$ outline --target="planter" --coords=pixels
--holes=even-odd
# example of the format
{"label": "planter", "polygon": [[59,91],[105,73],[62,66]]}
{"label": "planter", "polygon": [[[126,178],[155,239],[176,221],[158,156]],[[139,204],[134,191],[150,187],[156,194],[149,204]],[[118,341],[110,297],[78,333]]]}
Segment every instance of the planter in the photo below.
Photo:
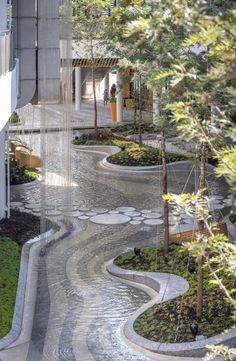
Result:
{"label": "planter", "polygon": [[113,122],[116,122],[117,120],[117,113],[116,106],[116,102],[110,102],[111,116]]}

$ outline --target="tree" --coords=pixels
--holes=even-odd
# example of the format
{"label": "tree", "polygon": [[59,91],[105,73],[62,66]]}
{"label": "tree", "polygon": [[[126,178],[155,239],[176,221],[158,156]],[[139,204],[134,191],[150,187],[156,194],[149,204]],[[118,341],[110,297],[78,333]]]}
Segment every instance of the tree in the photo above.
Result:
{"label": "tree", "polygon": [[81,51],[88,60],[92,70],[92,82],[94,105],[94,127],[95,135],[97,135],[97,109],[96,86],[95,71],[96,63],[96,59],[103,54],[104,50],[104,34],[106,31],[106,26],[108,19],[108,12],[112,2],[111,0],[72,0],[73,12],[72,22],[73,28],[73,37],[80,47]]}
{"label": "tree", "polygon": [[[174,58],[178,55],[179,47],[182,41],[184,33],[183,21],[184,17],[184,8],[179,6],[177,1],[149,1],[133,0],[129,6],[119,10],[114,14],[115,19],[112,31],[113,37],[113,41],[120,43],[119,57],[123,58],[123,65],[128,65],[134,69],[135,73],[140,76],[151,91],[158,95],[158,117],[154,120],[161,128],[162,145],[161,149],[163,169],[163,194],[167,194],[167,171],[165,147],[165,131],[168,118],[165,109],[166,103],[172,98],[173,94],[168,82],[165,78],[157,77],[157,69],[159,73],[169,70]],[[164,198],[163,202],[164,212],[164,254],[168,253],[169,239],[168,203]]]}
{"label": "tree", "polygon": [[[185,195],[181,201],[174,198],[164,196],[164,199],[185,204],[182,209],[192,204],[199,221],[200,232],[195,242],[189,245],[189,249],[196,257],[199,263],[198,317],[201,317],[202,287],[202,259],[226,294],[231,303],[235,306],[235,302],[231,295],[232,290],[227,290],[217,272],[212,267],[212,263],[217,260],[220,267],[223,258],[225,269],[236,271],[231,262],[235,263],[235,248],[225,241],[224,235],[219,232],[215,234],[214,229],[215,225],[209,220],[204,184],[205,149],[206,145],[217,159],[219,163],[215,174],[226,176],[232,191],[235,195],[236,175],[236,147],[232,144],[224,146],[235,133],[232,119],[236,113],[235,91],[236,57],[235,47],[236,39],[236,19],[235,2],[231,1],[200,1],[193,2],[181,1],[161,1],[149,1],[148,5],[153,11],[147,16],[147,10],[129,26],[129,31],[137,36],[136,44],[141,44],[144,55],[146,50],[145,45],[152,46],[152,54],[155,66],[149,61],[139,64],[143,70],[146,65],[145,80],[154,89],[159,91],[161,107],[161,115],[167,110],[171,110],[178,129],[183,138],[201,140],[199,147],[201,151],[201,179],[195,195]],[[212,249],[218,252],[215,259],[212,255]],[[203,226],[209,231],[208,237],[203,231]],[[162,92],[168,88],[168,92]],[[179,89],[181,93],[178,98]]]}
{"label": "tree", "polygon": [[[197,2],[190,10],[188,14],[189,27],[188,36],[183,44],[183,48],[187,49],[196,48],[197,43],[200,50],[194,64],[184,57],[175,62],[175,74],[171,74],[172,85],[181,84],[185,79],[185,85],[188,96],[180,102],[175,103],[168,106],[172,111],[180,133],[189,139],[202,139],[214,155],[218,162],[215,172],[218,176],[224,175],[228,182],[234,197],[236,188],[236,148],[232,143],[232,139],[235,133],[235,129],[232,119],[232,114],[235,114],[235,108],[236,80],[235,76],[236,62],[235,42],[236,38],[236,18],[235,3],[230,2],[221,8],[221,12],[214,10],[218,8],[219,2],[213,1],[214,6],[210,8],[208,2],[201,3]],[[235,274],[235,264],[236,254],[235,247],[227,242],[225,236],[219,232],[214,232],[215,225],[210,221],[204,194],[204,186],[202,184],[199,201],[194,200],[193,195],[183,199],[173,197],[168,199],[173,202],[181,209],[181,204],[186,209],[189,202],[194,206],[199,220],[209,232],[207,237],[201,230],[200,235],[196,242],[189,244],[189,249],[201,263],[204,258],[205,263],[215,280],[224,291],[229,301],[235,309],[236,302],[233,296],[234,290],[227,289],[220,275],[223,271]],[[236,356],[235,351],[222,347],[213,350],[215,355],[219,354],[231,360],[232,355]],[[207,71],[203,71],[202,66],[205,60],[208,65]],[[201,306],[198,302],[198,316],[202,315],[200,311]],[[199,212],[202,206],[205,202],[205,211]]]}

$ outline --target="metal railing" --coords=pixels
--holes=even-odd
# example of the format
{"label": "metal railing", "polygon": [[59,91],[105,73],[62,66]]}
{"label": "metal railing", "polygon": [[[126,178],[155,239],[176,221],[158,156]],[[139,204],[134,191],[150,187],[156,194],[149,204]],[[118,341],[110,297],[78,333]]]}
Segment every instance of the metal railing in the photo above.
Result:
{"label": "metal railing", "polygon": [[13,61],[13,56],[11,46],[11,34],[10,30],[5,30],[7,31],[0,31],[0,76],[4,75],[5,74],[11,69]]}

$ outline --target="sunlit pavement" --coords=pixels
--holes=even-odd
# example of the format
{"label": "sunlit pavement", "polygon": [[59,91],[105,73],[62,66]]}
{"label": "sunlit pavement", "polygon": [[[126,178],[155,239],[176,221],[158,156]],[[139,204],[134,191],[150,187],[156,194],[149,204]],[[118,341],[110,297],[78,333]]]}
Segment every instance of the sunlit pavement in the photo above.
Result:
{"label": "sunlit pavement", "polygon": [[[57,129],[62,127],[65,120],[62,116],[65,116],[65,106],[62,104],[50,104],[33,106],[29,104],[18,111],[21,119],[21,125],[10,125],[10,131],[29,131],[33,129],[38,132],[44,126],[50,129]],[[80,111],[76,111],[73,105],[69,105],[66,109],[70,115],[69,125],[74,129],[93,128],[94,124],[94,106],[92,100],[83,100]],[[110,108],[109,104],[104,105],[102,100],[97,100],[97,121],[98,127],[102,127],[107,126],[112,127],[119,123],[116,122],[112,122]],[[123,108],[123,121],[133,123],[134,115],[134,109],[129,109]],[[152,111],[143,111],[143,119],[148,123],[152,121]],[[45,117],[44,122],[42,122],[42,117]]]}

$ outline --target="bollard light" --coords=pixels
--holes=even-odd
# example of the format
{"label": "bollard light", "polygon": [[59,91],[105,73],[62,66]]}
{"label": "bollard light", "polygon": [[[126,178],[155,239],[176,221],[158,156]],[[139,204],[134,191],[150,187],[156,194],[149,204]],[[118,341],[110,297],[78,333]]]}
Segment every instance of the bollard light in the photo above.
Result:
{"label": "bollard light", "polygon": [[141,257],[141,249],[140,248],[136,248],[135,246],[134,251],[135,255],[139,257]]}
{"label": "bollard light", "polygon": [[198,325],[194,323],[190,325],[190,329],[192,334],[194,335],[192,336],[196,336],[198,333]]}

